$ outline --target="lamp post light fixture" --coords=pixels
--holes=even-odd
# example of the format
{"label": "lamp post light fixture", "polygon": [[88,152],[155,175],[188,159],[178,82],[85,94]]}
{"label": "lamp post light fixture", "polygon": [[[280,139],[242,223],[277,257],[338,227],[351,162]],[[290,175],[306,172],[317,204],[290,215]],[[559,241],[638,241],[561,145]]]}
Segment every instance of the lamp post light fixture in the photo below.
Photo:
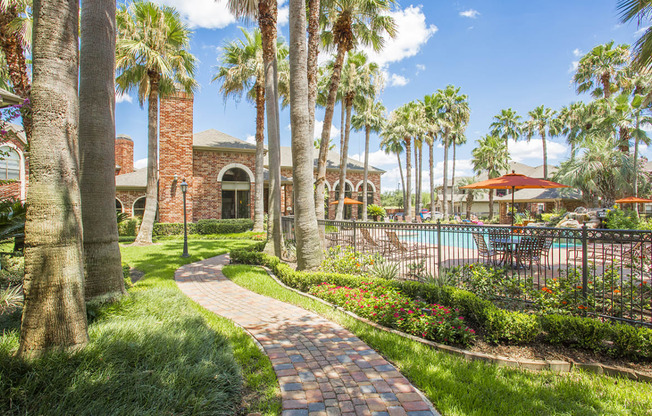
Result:
{"label": "lamp post light fixture", "polygon": [[188,252],[187,231],[187,226],[186,203],[186,196],[188,185],[184,178],[179,186],[180,186],[183,196],[183,206],[184,228],[184,243],[183,252],[181,256],[183,258],[190,257]]}

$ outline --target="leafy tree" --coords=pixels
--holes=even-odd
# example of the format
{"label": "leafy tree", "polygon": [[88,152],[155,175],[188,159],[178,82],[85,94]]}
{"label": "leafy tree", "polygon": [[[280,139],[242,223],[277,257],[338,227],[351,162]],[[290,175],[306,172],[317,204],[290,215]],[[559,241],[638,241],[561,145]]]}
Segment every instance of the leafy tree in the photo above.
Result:
{"label": "leafy tree", "polygon": [[603,45],[598,45],[580,59],[574,79],[578,93],[590,92],[594,98],[609,98],[611,94],[617,92],[618,88],[616,81],[617,73],[621,71],[628,62],[629,56],[629,46],[624,44],[619,45],[614,48],[614,42],[612,41]]}
{"label": "leafy tree", "polygon": [[[358,46],[371,46],[376,52],[382,49],[384,41],[382,36],[386,33],[393,38],[396,33],[396,25],[392,17],[386,13],[395,4],[395,0],[329,0],[322,3],[323,9],[321,19],[323,29],[322,40],[327,47],[336,50],[332,74],[329,80],[328,94],[321,136],[321,145],[318,157],[318,164],[316,184],[315,201],[323,201],[324,193],[326,170],[326,165],[332,121],[345,55]],[[317,203],[317,218],[324,218],[322,203]]]}
{"label": "leafy tree", "polygon": [[[509,154],[506,145],[502,139],[492,135],[487,135],[476,142],[479,144],[472,152],[473,157],[472,161],[476,174],[480,174],[482,171],[486,171],[490,179],[499,177],[503,171],[509,168]],[[493,202],[493,189],[489,189],[489,220],[493,218],[494,211]]]}
{"label": "leafy tree", "polygon": [[86,0],[82,3],[81,18],[80,72],[79,97],[79,129],[80,183],[82,210],[85,277],[85,299],[116,299],[125,292],[115,208],[115,97],[116,5],[112,2],[101,0]]}
{"label": "leafy tree", "polygon": [[[244,39],[240,39],[229,42],[224,45],[221,57],[217,60],[222,64],[217,69],[212,81],[220,81],[220,90],[225,100],[231,96],[239,100],[245,92],[248,100],[255,103],[256,109],[256,147],[255,170],[254,209],[254,223],[253,230],[258,232],[263,231],[264,213],[264,161],[265,147],[264,143],[265,111],[265,75],[262,48],[262,39],[260,30],[256,29],[250,32],[241,27]],[[281,41],[277,41],[277,59],[284,60],[289,52],[287,46]]]}
{"label": "leafy tree", "polygon": [[124,93],[137,87],[139,101],[142,106],[146,98],[148,102],[148,150],[146,204],[141,226],[135,241],[140,244],[151,244],[153,227],[157,208],[158,188],[157,182],[158,138],[158,106],[159,96],[173,93],[175,88],[174,83],[178,83],[186,92],[191,93],[196,86],[194,75],[196,58],[188,52],[190,31],[182,21],[177,11],[167,6],[160,6],[154,3],[139,0],[127,6],[123,5],[117,13],[118,38],[116,48],[116,67],[119,73],[116,82],[119,90]]}
{"label": "leafy tree", "polygon": [[[386,154],[395,154],[397,158],[399,172],[401,177],[402,201],[406,201],[406,188],[404,175],[401,160],[401,154],[404,150],[403,141],[403,137],[397,122],[392,122],[393,115],[391,114],[387,123],[383,127],[381,134],[382,139],[380,145],[381,149],[384,149]],[[386,205],[384,201],[382,205]]]}
{"label": "leafy tree", "polygon": [[18,355],[22,357],[33,356],[52,349],[75,350],[84,347],[88,341],[86,310],[84,299],[81,208],[77,166],[78,85],[78,57],[79,5],[78,1],[60,0],[43,1],[37,0],[34,4],[33,84],[31,93],[33,105],[33,130],[30,155],[29,190],[26,203],[29,207],[26,217],[25,230],[26,241],[25,258],[24,299]]}
{"label": "leafy tree", "polygon": [[[471,217],[472,207],[475,199],[484,194],[486,190],[478,189],[464,189],[464,193],[466,196],[466,218],[468,219]],[[477,181],[473,178],[469,177],[465,177],[460,179],[458,186],[462,186],[471,185]]]}
{"label": "leafy tree", "polygon": [[499,115],[494,116],[494,120],[490,126],[491,130],[490,131],[492,135],[500,137],[505,141],[505,145],[509,148],[509,138],[513,139],[515,143],[519,138],[522,132],[521,116],[517,115],[516,111],[509,108],[507,109],[502,109]]}
{"label": "leafy tree", "polygon": [[544,179],[548,179],[547,150],[547,143],[546,138],[558,135],[561,128],[555,116],[556,112],[542,105],[537,107],[532,111],[528,112],[530,119],[524,122],[523,128],[526,134],[528,141],[536,134],[538,134],[542,140],[544,173]]}
{"label": "leafy tree", "polygon": [[[617,8],[620,13],[621,23],[636,21],[639,27],[649,20],[649,17],[652,12],[652,1],[648,0],[617,0]],[[648,69],[652,63],[652,26],[648,26],[638,40],[634,43],[634,59],[633,63],[636,69]]]}

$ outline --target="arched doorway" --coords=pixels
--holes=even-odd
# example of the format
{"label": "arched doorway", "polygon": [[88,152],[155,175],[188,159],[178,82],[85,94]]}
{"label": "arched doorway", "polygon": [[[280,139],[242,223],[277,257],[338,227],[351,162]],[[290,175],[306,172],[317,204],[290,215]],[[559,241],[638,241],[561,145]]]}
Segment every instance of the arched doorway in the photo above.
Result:
{"label": "arched doorway", "polygon": [[[345,197],[350,198],[352,197],[353,187],[351,181],[345,180]],[[351,205],[344,205],[343,219],[352,219],[352,210]],[[340,190],[340,186],[339,182],[335,185],[334,196],[334,201],[339,200]],[[335,210],[338,205],[335,204],[333,206]]]}
{"label": "arched doorway", "polygon": [[[371,181],[367,181],[367,205],[372,205],[374,202],[375,185]],[[363,197],[364,188],[362,180],[357,186],[357,193],[359,202],[364,202]],[[362,218],[362,213],[363,205],[358,205],[358,219]]]}
{"label": "arched doorway", "polygon": [[222,183],[222,219],[246,218],[250,218],[250,188],[251,186],[249,173],[239,167],[232,167],[224,172],[219,179]]}
{"label": "arched doorway", "polygon": [[124,210],[122,202],[118,199],[116,197],[115,203],[116,209],[116,213],[119,214],[124,212]]}

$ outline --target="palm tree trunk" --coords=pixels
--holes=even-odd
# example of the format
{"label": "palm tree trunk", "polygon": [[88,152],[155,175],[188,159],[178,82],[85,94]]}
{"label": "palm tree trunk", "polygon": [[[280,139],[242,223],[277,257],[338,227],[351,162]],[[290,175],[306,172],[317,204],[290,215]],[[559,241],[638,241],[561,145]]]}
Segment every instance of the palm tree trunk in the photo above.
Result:
{"label": "palm tree trunk", "polygon": [[[638,174],[639,160],[638,162],[639,154],[639,139],[638,134],[640,127],[639,111],[637,112],[635,117],[635,126],[637,133],[634,144],[634,164],[633,193],[634,197],[638,197]],[[634,204],[637,214],[639,214],[639,204]]]}
{"label": "palm tree trunk", "polygon": [[263,49],[263,59],[265,70],[265,79],[268,139],[269,165],[269,177],[268,238],[267,251],[280,258],[282,253],[281,202],[280,159],[280,138],[278,96],[278,78],[276,56],[277,31],[276,27],[277,17],[277,2],[273,0],[259,0],[259,24],[261,31],[261,38]]}
{"label": "palm tree trunk", "polygon": [[135,240],[135,244],[152,244],[153,225],[156,217],[158,192],[157,167],[158,149],[157,151],[158,141],[157,133],[158,121],[158,100],[160,75],[152,71],[149,75],[150,90],[148,100],[148,150],[147,173],[146,202],[142,222],[137,236]]}
{"label": "palm tree trunk", "polygon": [[469,219],[471,218],[472,206],[474,201],[474,197],[473,192],[472,190],[467,191],[470,192],[468,196],[467,197],[466,218]]}
{"label": "palm tree trunk", "polygon": [[418,158],[419,152],[417,139],[415,137],[414,144],[414,153],[415,175],[415,207],[414,205],[415,213],[415,217],[416,219],[419,215],[419,170],[419,162]]}
{"label": "palm tree trunk", "polygon": [[305,0],[290,0],[290,96],[292,136],[293,179],[295,198],[295,223],[297,266],[298,270],[315,269],[321,264],[322,254],[319,239],[314,238],[318,232],[318,228],[313,195],[314,169],[314,163],[312,155],[313,137],[310,127],[310,118],[308,100],[309,91],[307,75],[307,70],[305,30]]}
{"label": "palm tree trunk", "polygon": [[456,154],[456,144],[455,139],[452,144],[453,152],[452,170],[451,183],[451,195],[452,209],[454,215],[455,213],[455,176]]}
{"label": "palm tree trunk", "polygon": [[494,215],[494,205],[493,201],[494,193],[493,189],[490,189],[489,192],[489,219],[490,221],[493,219]]}
{"label": "palm tree trunk", "polygon": [[428,142],[429,148],[429,164],[430,186],[430,207],[431,213],[434,217],[435,208],[436,208],[435,201],[435,197],[434,174],[434,137],[432,137],[432,141]]}
{"label": "palm tree trunk", "polygon": [[265,94],[264,81],[262,80],[256,85],[256,134],[255,138],[256,142],[255,169],[254,202],[254,217],[253,232],[262,232],[264,229],[264,139],[265,103]]}
{"label": "palm tree trunk", "polygon": [[353,97],[346,97],[343,101],[343,105],[345,101],[346,119],[344,129],[344,138],[342,146],[340,166],[340,191],[336,215],[336,220],[341,220],[343,217],[345,192],[346,188],[345,184],[346,182],[346,175],[348,160],[348,149],[351,125],[352,105]]}
{"label": "palm tree trunk", "polygon": [[363,185],[363,195],[362,218],[364,222],[368,220],[367,210],[368,204],[367,198],[368,192],[368,174],[369,158],[370,136],[370,128],[367,124],[365,127],[365,155],[364,162]]}
{"label": "palm tree trunk", "polygon": [[[0,14],[0,47],[4,53],[8,69],[8,74],[15,93],[26,100],[30,100],[30,92],[31,88],[24,48],[15,29],[12,27],[12,23],[19,16],[15,5],[8,5],[7,10]],[[28,144],[32,134],[32,115],[31,104],[28,102],[20,108],[23,126]]]}
{"label": "palm tree trunk", "polygon": [[49,349],[77,350],[88,343],[86,311],[84,299],[81,206],[78,176],[78,145],[77,141],[78,105],[78,33],[79,2],[68,0],[53,0],[45,2],[34,0],[33,90],[32,94],[34,114],[33,134],[30,155],[30,188],[27,197],[25,256],[24,299],[18,355],[22,357],[37,355]]}
{"label": "palm tree trunk", "polygon": [[333,72],[330,79],[329,90],[325,111],[319,152],[315,194],[315,206],[318,219],[325,219],[324,200],[324,194],[326,175],[326,165],[329,146],[330,132],[334,113],[335,103],[340,82],[342,66],[346,52],[345,46],[338,43],[338,50],[333,67]]}
{"label": "palm tree trunk", "polygon": [[[318,60],[320,40],[319,24],[320,10],[320,0],[308,0],[308,47],[307,64],[308,96],[309,126],[311,134],[310,137],[314,137],[314,132],[315,110],[317,91]],[[322,203],[323,206],[323,198]]]}
{"label": "palm tree trunk", "polygon": [[115,105],[115,50],[116,36],[115,27],[116,3],[102,0],[87,0],[82,3],[81,28],[79,112],[80,186],[81,192],[85,273],[85,300],[98,299],[108,300],[118,298],[125,292],[115,208],[115,122],[113,117]]}
{"label": "palm tree trunk", "polygon": [[411,168],[412,168],[411,161],[412,156],[411,137],[405,137],[406,163],[406,176],[405,199],[404,203],[405,205],[405,209],[404,213],[406,221],[411,221],[412,216],[411,207]]}
{"label": "palm tree trunk", "polygon": [[423,162],[423,141],[421,141],[419,149],[419,181],[418,190],[419,202],[418,206],[419,210],[418,212],[420,213],[423,201],[422,196],[422,180],[423,172],[422,174]]}
{"label": "palm tree trunk", "polygon": [[547,155],[547,144],[545,134],[541,134],[542,141],[543,147],[543,155],[544,179],[547,179],[548,177]]}
{"label": "palm tree trunk", "polygon": [[401,160],[400,153],[396,153],[397,158],[398,162],[399,171],[401,178],[401,185],[403,193],[403,205],[405,208],[406,194],[406,190],[404,174],[403,172]]}
{"label": "palm tree trunk", "polygon": [[444,153],[443,176],[443,189],[442,193],[443,205],[442,214],[443,212],[444,219],[448,219],[447,191],[448,177],[448,146],[449,140],[447,131],[444,135]]}

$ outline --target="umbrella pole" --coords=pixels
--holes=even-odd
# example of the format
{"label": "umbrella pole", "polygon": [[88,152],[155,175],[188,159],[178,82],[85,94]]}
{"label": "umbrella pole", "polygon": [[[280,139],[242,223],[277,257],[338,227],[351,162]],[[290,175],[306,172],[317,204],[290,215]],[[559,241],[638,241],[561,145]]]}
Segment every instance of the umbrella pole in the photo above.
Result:
{"label": "umbrella pole", "polygon": [[512,203],[511,207],[512,211],[511,216],[511,225],[513,228],[514,224],[515,209],[514,204],[514,195],[515,187],[512,187]]}

